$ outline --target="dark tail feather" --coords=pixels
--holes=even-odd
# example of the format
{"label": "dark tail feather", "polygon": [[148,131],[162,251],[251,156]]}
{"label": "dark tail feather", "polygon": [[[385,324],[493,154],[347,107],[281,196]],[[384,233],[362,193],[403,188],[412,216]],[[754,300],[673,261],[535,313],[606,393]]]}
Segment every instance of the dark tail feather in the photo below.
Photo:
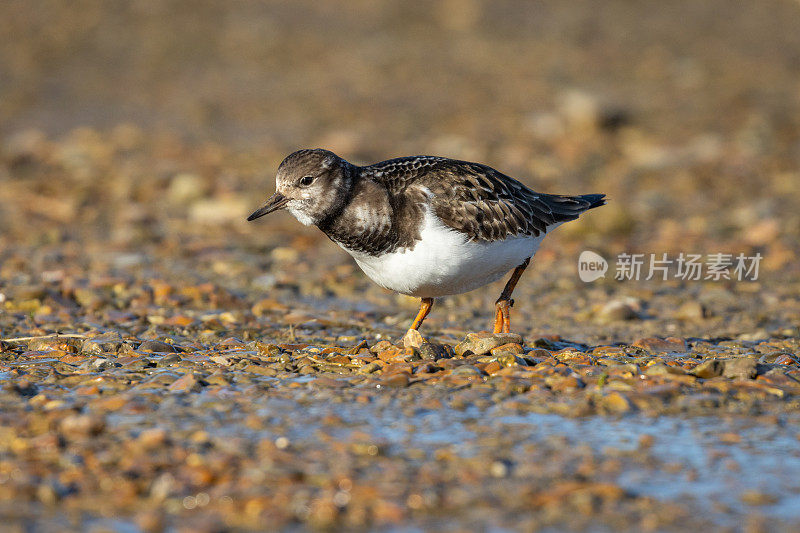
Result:
{"label": "dark tail feather", "polygon": [[542,207],[542,218],[548,220],[548,224],[554,222],[564,222],[577,219],[580,214],[592,208],[600,206],[606,203],[604,194],[592,194],[576,196],[538,194],[536,200]]}
{"label": "dark tail feather", "polygon": [[588,194],[579,196],[579,198],[588,202],[589,204],[586,210],[601,206],[606,204],[605,194]]}

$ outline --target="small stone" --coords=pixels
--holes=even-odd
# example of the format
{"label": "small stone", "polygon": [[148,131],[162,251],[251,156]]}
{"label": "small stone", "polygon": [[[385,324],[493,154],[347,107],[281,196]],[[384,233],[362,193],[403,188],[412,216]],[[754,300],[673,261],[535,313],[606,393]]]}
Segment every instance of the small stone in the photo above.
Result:
{"label": "small stone", "polygon": [[745,504],[754,506],[769,505],[777,502],[778,498],[770,494],[755,490],[748,490],[741,494],[740,499]]}
{"label": "small stone", "polygon": [[491,349],[490,352],[492,355],[496,355],[509,352],[516,354],[520,354],[524,352],[523,346],[518,343],[507,343]]}
{"label": "small stone", "polygon": [[689,301],[680,306],[675,313],[674,317],[679,320],[690,321],[698,321],[708,317],[709,315],[708,311],[704,305],[696,301]]}
{"label": "small stone", "polygon": [[171,178],[166,194],[168,200],[175,204],[184,204],[201,199],[204,194],[205,183],[201,177],[195,174],[189,173],[180,173]]}
{"label": "small stone", "polygon": [[376,372],[382,368],[379,363],[373,361],[362,366],[356,372],[363,374],[368,374]]}
{"label": "small stone", "polygon": [[634,299],[624,299],[620,300],[613,300],[608,302],[599,309],[596,316],[599,321],[605,323],[620,321],[633,320],[639,318],[640,303]]}
{"label": "small stone", "polygon": [[150,450],[155,449],[163,445],[167,440],[167,430],[157,427],[155,428],[150,428],[146,429],[140,433],[137,439],[138,444],[145,449]]}
{"label": "small stone", "polygon": [[399,388],[403,388],[409,386],[409,375],[405,372],[398,372],[384,377],[382,381],[382,385],[386,387]]}
{"label": "small stone", "polygon": [[83,353],[96,354],[109,353],[107,352],[116,353],[122,343],[122,340],[120,336],[116,334],[107,334],[87,339],[82,343],[80,351]]}
{"label": "small stone", "polygon": [[741,435],[737,433],[731,432],[726,432],[716,435],[720,442],[728,444],[736,444],[741,443],[742,439]]}
{"label": "small stone", "polygon": [[69,436],[89,436],[96,435],[102,432],[105,427],[105,422],[103,417],[90,415],[80,415],[76,414],[65,417],[60,424],[60,430],[65,434]]}
{"label": "small stone", "polygon": [[451,375],[458,376],[468,376],[483,377],[483,374],[480,369],[473,365],[461,365],[451,370]]}
{"label": "small stone", "polygon": [[425,342],[422,336],[417,329],[409,329],[403,338],[403,345],[407,348],[418,348]]}
{"label": "small stone", "polygon": [[276,261],[283,262],[296,262],[299,256],[299,251],[295,248],[283,246],[284,247],[277,247],[272,250],[270,254],[272,259]]}
{"label": "small stone", "polygon": [[627,397],[618,392],[612,392],[602,397],[601,404],[609,412],[621,414],[630,411],[632,408],[631,404]]}
{"label": "small stone", "polygon": [[140,530],[146,533],[159,533],[165,531],[165,520],[163,512],[157,509],[148,509],[136,515],[135,521]]}
{"label": "small stone", "polygon": [[104,358],[97,358],[93,360],[92,359],[89,365],[92,370],[99,372],[106,370],[115,366],[114,362],[108,359]]}
{"label": "small stone", "polygon": [[424,342],[419,346],[418,352],[422,360],[438,360],[444,358],[449,358],[453,357],[453,349],[448,345],[436,343]]}
{"label": "small stone", "polygon": [[484,371],[489,375],[493,375],[501,370],[507,366],[503,364],[498,361],[494,361],[489,363],[484,367]]}
{"label": "small stone", "polygon": [[650,434],[641,434],[638,440],[638,445],[639,449],[651,449],[655,442],[655,437]]}
{"label": "small stone", "polygon": [[686,342],[682,339],[671,337],[664,339],[653,337],[639,339],[632,344],[651,353],[685,353],[687,349]]}
{"label": "small stone", "polygon": [[720,376],[723,374],[725,364],[721,361],[716,359],[709,359],[702,362],[691,370],[691,373],[697,377],[707,379]]}
{"label": "small stone", "polygon": [[572,349],[568,349],[551,354],[553,357],[560,362],[567,364],[577,364],[590,365],[594,363],[594,359],[585,353]]}
{"label": "small stone", "polygon": [[499,478],[503,478],[508,476],[509,472],[509,468],[508,464],[504,461],[498,461],[493,462],[490,467],[490,473],[492,477]]}
{"label": "small stone", "polygon": [[376,343],[376,344],[369,348],[369,351],[375,354],[385,351],[393,347],[393,345],[388,340],[384,340]]}
{"label": "small stone", "polygon": [[[217,371],[207,377],[205,380],[209,385],[224,387],[228,386],[232,383],[224,371]],[[269,368],[268,366],[264,368]],[[277,371],[274,372],[277,374]]]}
{"label": "small stone", "polygon": [[402,359],[405,357],[405,350],[391,344],[389,348],[378,353],[377,352],[377,356],[380,360],[384,361],[389,362]]}
{"label": "small stone", "polygon": [[667,365],[662,363],[658,363],[647,367],[644,371],[644,374],[648,376],[680,375],[685,375],[686,373],[684,370],[678,367]]}
{"label": "small stone", "polygon": [[270,366],[266,366],[254,364],[248,364],[244,369],[244,371],[254,374],[270,377],[277,375],[278,371],[274,368]]}
{"label": "small stone", "polygon": [[84,287],[78,287],[74,289],[73,294],[75,300],[81,307],[89,309],[100,306],[103,300],[102,296],[95,291]]}
{"label": "small stone", "polygon": [[740,357],[738,358],[724,360],[724,365],[723,376],[727,378],[736,379],[754,379],[757,374],[757,363],[756,359],[748,357]]}
{"label": "small stone", "polygon": [[617,356],[624,356],[625,352],[624,347],[618,346],[598,346],[592,350],[591,354],[596,357]]}
{"label": "small stone", "polygon": [[72,365],[79,365],[87,360],[86,355],[68,354],[70,353],[62,355],[57,359],[61,362],[66,363]]}
{"label": "small stone", "polygon": [[167,353],[174,353],[178,351],[174,346],[165,342],[160,341],[156,340],[147,340],[142,342],[138,348],[138,350],[144,352]]}
{"label": "small stone", "polygon": [[490,352],[494,348],[509,343],[522,344],[522,336],[512,333],[500,333],[496,334],[486,333],[468,333],[465,340],[455,346],[455,353],[460,356],[475,355],[484,355]]}
{"label": "small stone", "polygon": [[550,351],[540,348],[535,349],[529,351],[529,352],[525,353],[525,357],[528,358],[547,359],[553,356]]}
{"label": "small stone", "polygon": [[53,337],[41,337],[30,340],[28,344],[28,349],[32,351],[60,351],[72,353],[76,353],[82,343],[80,339],[69,337],[61,337],[55,336]]}
{"label": "small stone", "polygon": [[259,341],[253,341],[246,346],[249,350],[253,350],[257,351],[260,356],[265,357],[276,357],[280,354],[281,350],[277,345],[273,344],[264,343]]}
{"label": "small stone", "polygon": [[559,96],[559,109],[560,113],[566,120],[570,128],[583,131],[592,131],[599,125],[599,121],[601,105],[596,95],[587,92],[574,89],[570,89],[562,92]]}
{"label": "small stone", "polygon": [[538,338],[533,341],[532,345],[537,348],[548,350],[556,350],[560,349],[559,342],[561,341],[561,337],[557,335],[547,335]]}
{"label": "small stone", "polygon": [[522,359],[522,363],[519,363],[521,359],[517,357],[514,353],[508,352],[503,352],[496,356],[495,362],[499,364],[503,367],[507,367],[514,366],[518,364],[527,364]]}
{"label": "small stone", "polygon": [[190,205],[189,212],[189,218],[193,223],[211,225],[229,223],[240,219],[242,212],[246,211],[251,207],[244,197],[218,197],[211,199],[201,199],[194,202]]}
{"label": "small stone", "polygon": [[[346,354],[351,356],[358,355],[361,351],[369,352],[368,344],[366,340],[362,340],[350,348],[346,350]],[[337,342],[347,342],[342,340],[341,336],[337,338]]]}
{"label": "small stone", "polygon": [[198,379],[191,373],[187,373],[172,383],[167,389],[171,392],[194,392],[199,391],[202,387],[202,385]]}
{"label": "small stone", "polygon": [[167,367],[181,362],[182,358],[176,353],[169,353],[159,358],[152,358],[155,362],[157,367]]}
{"label": "small stone", "polygon": [[564,376],[556,374],[545,377],[545,383],[552,391],[561,392],[583,388],[585,385],[579,377],[570,375]]}

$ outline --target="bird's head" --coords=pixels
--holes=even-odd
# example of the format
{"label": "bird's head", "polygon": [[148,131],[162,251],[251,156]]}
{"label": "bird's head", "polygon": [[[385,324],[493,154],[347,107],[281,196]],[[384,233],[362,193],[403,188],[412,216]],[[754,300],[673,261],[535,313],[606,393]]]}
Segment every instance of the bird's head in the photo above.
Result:
{"label": "bird's head", "polygon": [[305,149],[294,152],[284,159],[278,169],[276,177],[276,192],[267,200],[265,204],[250,215],[247,220],[251,221],[264,215],[285,207],[302,223],[306,225],[318,224],[339,212],[344,206],[352,184],[351,169],[352,165],[332,152],[321,149]]}

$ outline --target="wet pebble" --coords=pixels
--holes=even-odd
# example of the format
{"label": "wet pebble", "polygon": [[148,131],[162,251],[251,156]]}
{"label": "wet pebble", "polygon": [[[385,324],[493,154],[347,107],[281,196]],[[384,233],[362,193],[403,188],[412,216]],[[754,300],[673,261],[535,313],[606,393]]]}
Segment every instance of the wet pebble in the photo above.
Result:
{"label": "wet pebble", "polygon": [[174,353],[178,351],[174,346],[168,343],[162,341],[154,340],[145,340],[138,346],[137,350],[141,352],[169,353]]}
{"label": "wet pebble", "polygon": [[464,341],[455,346],[454,350],[456,355],[460,356],[471,355],[483,355],[489,353],[492,349],[508,343],[519,344],[523,343],[520,335],[511,333],[501,333],[497,334],[485,333],[468,333]]}
{"label": "wet pebble", "polygon": [[685,340],[672,337],[664,338],[650,337],[640,339],[634,342],[633,346],[641,348],[651,353],[686,353],[687,347]]}
{"label": "wet pebble", "polygon": [[723,376],[728,378],[735,379],[754,379],[757,373],[757,361],[755,358],[747,357],[739,357],[737,358],[724,360]]}
{"label": "wet pebble", "polygon": [[725,366],[725,362],[715,359],[707,359],[699,364],[692,370],[692,374],[700,378],[711,378],[723,375]]}
{"label": "wet pebble", "polygon": [[451,346],[445,344],[425,342],[418,347],[418,352],[422,360],[436,361],[440,359],[453,357],[454,352]]}

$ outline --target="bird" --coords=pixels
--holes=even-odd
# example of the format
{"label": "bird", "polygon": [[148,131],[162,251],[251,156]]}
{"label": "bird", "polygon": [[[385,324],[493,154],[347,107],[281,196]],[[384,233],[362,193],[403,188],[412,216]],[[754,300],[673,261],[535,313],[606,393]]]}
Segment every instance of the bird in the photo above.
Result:
{"label": "bird", "polygon": [[294,151],[277,168],[275,193],[246,219],[250,221],[284,208],[302,224],[317,227],[352,257],[367,277],[384,288],[420,299],[420,308],[405,337],[416,332],[430,312],[436,298],[467,292],[498,280],[511,271],[511,275],[495,304],[494,333],[509,333],[513,291],[547,233],[588,210],[606,204],[605,194],[559,195],[534,192],[519,181],[484,164],[426,155],[400,157],[364,166],[353,164],[328,150],[316,148]]}

